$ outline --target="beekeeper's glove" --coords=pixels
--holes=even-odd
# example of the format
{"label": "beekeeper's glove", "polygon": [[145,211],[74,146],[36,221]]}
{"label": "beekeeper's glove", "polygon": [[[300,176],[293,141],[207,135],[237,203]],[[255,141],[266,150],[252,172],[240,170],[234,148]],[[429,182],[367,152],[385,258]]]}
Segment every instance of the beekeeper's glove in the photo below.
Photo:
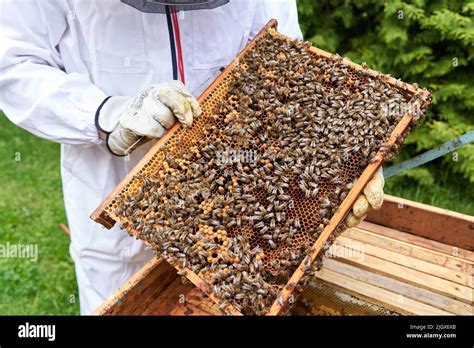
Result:
{"label": "beekeeper's glove", "polygon": [[170,81],[172,82],[154,85],[142,91],[135,97],[114,96],[106,99],[98,109],[96,115],[96,128],[105,134],[105,141],[108,148],[111,153],[118,156],[126,156],[140,145],[153,138],[159,138],[176,123],[176,119],[186,127],[190,126],[195,118],[201,114],[201,109],[198,102],[186,89],[181,81]]}
{"label": "beekeeper's glove", "polygon": [[382,166],[376,173],[372,179],[367,183],[364,189],[362,194],[357,198],[353,206],[351,211],[346,218],[346,224],[348,228],[353,227],[357,225],[366,217],[367,213],[370,209],[378,210],[382,207],[384,195],[383,189],[384,185],[384,180]]}

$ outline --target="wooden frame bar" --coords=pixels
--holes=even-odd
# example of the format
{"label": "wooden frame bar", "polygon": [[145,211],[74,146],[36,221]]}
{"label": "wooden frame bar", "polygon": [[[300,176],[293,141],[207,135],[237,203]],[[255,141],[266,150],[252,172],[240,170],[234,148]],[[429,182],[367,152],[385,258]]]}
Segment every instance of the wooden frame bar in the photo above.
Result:
{"label": "wooden frame bar", "polygon": [[463,249],[474,251],[474,217],[467,215],[428,205],[393,196],[386,195],[382,209],[378,211],[373,211],[369,212],[366,220],[376,224],[427,238]]}
{"label": "wooden frame bar", "polygon": [[[313,250],[307,257],[310,262],[314,261],[327,240],[350,210],[357,197],[362,191],[367,182],[371,179],[383,162],[383,154],[379,152],[375,162],[368,165],[319,237],[314,243]],[[133,178],[152,158],[155,154],[180,127],[179,122],[160,139],[156,143],[138,164],[110,194],[92,214],[90,218],[110,229],[116,221],[107,214],[105,209]],[[200,103],[204,101],[239,62],[243,55],[254,46],[255,42],[268,32],[277,38],[289,39],[276,31],[277,20],[272,19],[267,24],[247,46],[238,55],[206,90],[199,98]],[[427,102],[430,95],[428,91],[419,89],[415,86],[400,82],[393,78],[385,76],[352,62],[346,62],[356,70],[362,70],[371,75],[380,77],[393,86],[411,97],[415,94],[419,95],[422,103]],[[278,315],[282,313],[286,304],[294,290],[295,286],[287,287],[281,291],[280,296],[273,304],[267,315]],[[219,302],[212,293],[208,284],[189,269],[181,269],[178,265],[173,265],[186,275],[188,279],[217,303]],[[407,114],[403,117],[389,137],[388,144],[395,144],[397,140],[408,128],[412,121],[412,116]],[[288,282],[296,285],[304,275],[304,260]],[[308,47],[312,52],[322,57],[334,58],[334,55],[314,47]],[[230,304],[225,310],[229,314],[241,314]]]}
{"label": "wooden frame bar", "polygon": [[160,258],[154,257],[142,269],[129,279],[127,283],[109,299],[96,309],[93,314],[98,315],[135,315],[140,313],[154,298],[158,294],[170,284],[177,276],[176,270],[164,260]]}

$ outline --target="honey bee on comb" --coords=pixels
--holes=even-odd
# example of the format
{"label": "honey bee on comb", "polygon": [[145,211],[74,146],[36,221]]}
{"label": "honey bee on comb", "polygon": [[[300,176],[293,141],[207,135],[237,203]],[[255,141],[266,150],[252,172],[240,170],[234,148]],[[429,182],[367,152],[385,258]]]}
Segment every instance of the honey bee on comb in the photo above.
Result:
{"label": "honey bee on comb", "polygon": [[[265,315],[275,302],[284,305],[289,302],[280,294],[285,288],[300,291],[322,265],[322,252],[312,263],[307,255],[368,164],[377,160],[377,156],[394,157],[410,130],[422,120],[423,112],[414,113],[414,123],[392,144],[387,143],[390,135],[405,114],[400,105],[413,104],[412,110],[419,111],[426,102],[418,96],[412,96],[403,89],[388,83],[383,75],[371,73],[368,68],[356,69],[341,57],[318,55],[309,45],[266,32],[253,44],[201,104],[203,113],[190,128],[177,130],[144,168],[116,198],[110,206],[110,212],[130,234],[146,242],[158,254],[172,264],[188,268],[207,284],[225,312],[231,306],[248,315]],[[299,266],[305,274],[298,283],[287,283]],[[347,227],[342,221],[326,244],[334,243],[335,236]]]}

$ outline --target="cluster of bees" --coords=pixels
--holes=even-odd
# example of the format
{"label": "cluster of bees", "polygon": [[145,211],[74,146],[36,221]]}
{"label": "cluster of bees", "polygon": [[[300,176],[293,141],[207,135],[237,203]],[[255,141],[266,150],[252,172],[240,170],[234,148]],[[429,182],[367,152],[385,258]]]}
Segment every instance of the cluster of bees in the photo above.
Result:
{"label": "cluster of bees", "polygon": [[[230,303],[244,314],[263,315],[275,300],[279,301],[279,292],[311,249],[313,244],[368,163],[374,160],[377,151],[384,148],[387,156],[395,152],[397,148],[385,146],[386,140],[402,117],[402,113],[388,112],[381,105],[396,105],[410,101],[405,95],[382,79],[352,68],[340,58],[329,59],[310,52],[304,43],[276,38],[267,33],[245,55],[231,73],[225,96],[212,112],[204,113],[193,128],[181,131],[174,136],[175,141],[161,150],[163,160],[155,171],[134,178],[141,186],[117,198],[117,214],[123,227],[148,244],[171,263],[194,272],[209,284],[215,296],[221,300],[223,311]],[[234,156],[231,161],[217,161],[226,150],[235,153],[252,152],[252,156],[245,158]],[[322,264],[318,262],[304,264],[308,277]],[[190,135],[192,139],[186,148],[175,145]],[[338,232],[346,228],[341,222]],[[203,136],[192,137],[193,131]]]}

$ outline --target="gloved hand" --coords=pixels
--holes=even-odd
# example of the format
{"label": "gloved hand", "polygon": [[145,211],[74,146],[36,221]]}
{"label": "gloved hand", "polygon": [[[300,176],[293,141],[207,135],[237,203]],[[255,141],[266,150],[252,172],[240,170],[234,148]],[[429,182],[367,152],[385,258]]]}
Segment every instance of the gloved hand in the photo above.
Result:
{"label": "gloved hand", "polygon": [[353,227],[359,224],[366,217],[367,213],[370,209],[378,210],[382,207],[384,195],[383,189],[385,181],[384,180],[382,167],[381,166],[374,176],[366,185],[364,189],[362,194],[358,197],[353,205],[351,212],[350,211],[346,218],[346,224],[348,228]]}
{"label": "gloved hand", "polygon": [[201,114],[201,109],[198,102],[186,89],[181,81],[170,81],[172,82],[154,85],[142,91],[135,98],[120,96],[115,96],[107,98],[98,109],[96,115],[96,127],[106,135],[105,140],[107,146],[111,153],[118,156],[124,156],[132,152],[135,148],[153,138],[160,138],[170,128],[174,125],[177,119],[186,127],[190,126],[195,118]]}

